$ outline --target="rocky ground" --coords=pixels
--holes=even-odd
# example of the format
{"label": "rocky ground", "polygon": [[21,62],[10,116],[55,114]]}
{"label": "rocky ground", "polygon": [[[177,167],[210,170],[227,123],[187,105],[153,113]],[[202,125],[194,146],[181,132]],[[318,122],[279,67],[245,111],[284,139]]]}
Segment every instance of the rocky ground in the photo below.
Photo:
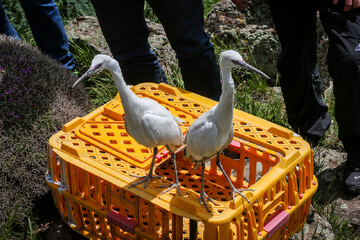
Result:
{"label": "rocky ground", "polygon": [[[279,53],[279,43],[269,14],[267,1],[253,0],[247,9],[239,11],[229,0],[224,0],[215,6],[213,10],[208,14],[205,24],[206,30],[213,40],[220,41],[229,45],[239,44],[247,56],[251,53],[257,64],[257,67],[267,73],[273,79],[277,79],[276,60]],[[312,207],[303,231],[294,235],[291,239],[313,239],[314,235],[318,239],[335,239],[334,230],[329,222],[328,217],[331,211],[334,211],[341,221],[346,220],[350,226],[360,231],[360,196],[353,196],[342,193],[342,171],[346,157],[344,153],[329,149],[314,149],[316,165],[320,166],[316,173],[319,181],[319,187],[316,197],[326,200],[321,212]],[[100,53],[111,54],[102,34],[96,18],[92,17],[80,17],[70,23],[66,27],[69,38],[75,41],[84,41],[92,47],[94,51]],[[172,50],[161,25],[148,22],[150,33],[149,41],[154,51],[157,55],[168,76],[172,76],[172,70],[177,64],[174,51]],[[319,38],[319,48],[318,52],[319,62],[319,67],[325,86],[329,85],[330,79],[325,62],[327,50],[327,38],[320,24],[318,28]],[[53,237],[48,239],[63,239],[55,236],[62,236],[65,231],[69,239],[83,239],[79,235],[71,232],[65,223],[55,218],[52,225],[44,226]]]}
{"label": "rocky ground", "polygon": [[342,183],[342,172],[346,158],[346,154],[344,153],[329,149],[324,149],[318,148],[314,150],[315,155],[314,159],[317,166],[321,166],[316,175],[319,182],[319,188],[315,196],[322,199],[324,203],[321,210],[321,213],[317,212],[314,207],[312,207],[305,225],[303,233],[297,233],[292,239],[304,239],[300,236],[304,233],[305,239],[313,239],[312,236],[317,237],[314,239],[335,239],[334,230],[329,222],[329,217],[332,211],[334,216],[338,217],[339,221],[340,222],[345,220],[349,226],[360,231],[360,196],[349,195],[343,192]]}

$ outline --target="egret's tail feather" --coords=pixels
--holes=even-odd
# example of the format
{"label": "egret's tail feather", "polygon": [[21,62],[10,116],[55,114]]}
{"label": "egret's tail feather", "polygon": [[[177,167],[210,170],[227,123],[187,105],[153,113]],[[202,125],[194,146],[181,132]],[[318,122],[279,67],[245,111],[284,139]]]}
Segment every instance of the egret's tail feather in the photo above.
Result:
{"label": "egret's tail feather", "polygon": [[182,124],[187,122],[177,117],[173,116],[174,120],[182,126],[185,126]]}

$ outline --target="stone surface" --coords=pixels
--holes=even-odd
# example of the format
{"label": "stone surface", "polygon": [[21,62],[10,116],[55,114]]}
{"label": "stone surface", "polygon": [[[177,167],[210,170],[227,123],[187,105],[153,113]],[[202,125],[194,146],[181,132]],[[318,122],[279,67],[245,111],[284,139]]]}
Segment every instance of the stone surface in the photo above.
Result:
{"label": "stone surface", "polygon": [[311,209],[309,215],[302,231],[299,232],[294,234],[290,239],[292,240],[309,239],[322,239],[331,240],[335,239],[334,231],[333,230],[331,225],[327,220],[325,217],[323,217],[315,212],[315,211],[311,206]]}
{"label": "stone surface", "polygon": [[[70,40],[77,42],[82,41],[88,43],[95,53],[101,53],[113,56],[112,55],[108,45],[103,35],[97,18],[88,16],[82,16],[75,19],[65,26],[66,31]],[[174,51],[171,47],[161,24],[153,23],[147,20],[146,22],[150,31],[149,42],[152,49],[158,57],[160,63],[164,69],[166,75],[171,77],[174,70],[177,66],[177,62]]]}
{"label": "stone surface", "polygon": [[154,52],[158,57],[160,64],[163,68],[167,76],[170,77],[176,74],[178,66],[177,64],[177,60],[175,52],[171,47],[164,30],[161,24],[153,23],[148,20],[146,20],[146,22],[150,31],[149,42],[149,43],[151,47]]}
{"label": "stone surface", "polygon": [[[265,9],[268,9],[267,4],[257,1],[251,1],[247,9],[245,10],[238,10],[231,0],[223,0],[214,6],[212,10],[206,18],[205,25],[206,32],[210,35],[213,41],[220,41],[225,46],[238,46],[245,60],[256,67],[263,71],[273,79],[277,78],[277,71],[276,67],[277,57],[280,50],[275,30],[272,25],[270,13]],[[254,16],[260,16],[258,18]]]}
{"label": "stone surface", "polygon": [[83,41],[89,44],[96,53],[101,53],[111,55],[107,42],[106,42],[97,19],[95,17],[87,16],[82,16],[75,19],[66,25],[65,28],[69,39],[76,42]]}
{"label": "stone surface", "polygon": [[347,221],[352,228],[360,230],[360,196],[356,196],[348,194],[343,191],[343,170],[346,160],[346,153],[338,152],[334,150],[328,149],[320,149],[318,153],[314,156],[316,164],[322,166],[318,171],[317,175],[319,183],[318,193],[323,200],[328,203],[324,210],[329,214],[332,211],[342,219]]}
{"label": "stone surface", "polygon": [[[278,72],[276,67],[278,56],[280,52],[280,44],[274,28],[267,1],[257,0],[250,1],[248,7],[244,10],[238,10],[230,0],[223,0],[214,6],[212,10],[206,18],[205,25],[206,30],[213,40],[222,42],[226,46],[239,46],[248,61],[271,77],[274,83],[278,76]],[[318,44],[318,60],[319,70],[324,82],[324,89],[329,86],[330,77],[327,68],[326,61],[326,57],[328,45],[328,40],[326,34],[321,25],[319,19],[317,22]]]}

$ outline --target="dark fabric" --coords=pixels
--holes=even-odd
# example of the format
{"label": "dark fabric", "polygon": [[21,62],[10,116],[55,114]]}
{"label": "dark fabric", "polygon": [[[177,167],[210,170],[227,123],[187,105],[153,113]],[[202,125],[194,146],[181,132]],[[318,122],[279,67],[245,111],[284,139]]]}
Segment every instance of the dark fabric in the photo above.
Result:
{"label": "dark fabric", "polygon": [[278,68],[281,75],[280,82],[284,97],[290,125],[296,130],[300,129],[300,134],[307,136],[323,136],[331,121],[326,106],[322,100],[320,88],[321,82],[316,63],[317,59],[316,52],[317,46],[316,25],[316,15],[319,10],[321,23],[329,37],[329,49],[327,59],[330,74],[334,82],[335,106],[335,116],[339,126],[339,138],[343,143],[350,159],[357,159],[354,161],[360,164],[360,63],[360,10],[356,9],[347,13],[343,12],[344,4],[334,5],[328,0],[304,1],[300,4],[290,3],[284,0],[269,0],[270,9],[276,28],[282,48],[278,63]]}
{"label": "dark fabric", "polygon": [[[182,0],[176,1],[154,0],[148,0],[148,2],[161,22],[171,45],[176,53],[186,89],[217,100],[219,99],[221,92],[221,87],[219,73],[213,47],[204,31],[203,6],[201,0]],[[166,78],[156,56],[151,50],[148,42],[149,30],[144,19],[144,0],[138,0],[129,1],[125,0],[92,0],[101,28],[105,37],[116,60],[118,60],[122,69],[127,84],[136,84],[142,82],[165,82]]]}
{"label": "dark fabric", "polygon": [[318,72],[316,60],[317,57],[316,52],[317,47],[316,32],[316,10],[312,8],[307,4],[300,4],[297,6],[290,4],[285,4],[285,1],[279,0],[269,0],[270,9],[282,48],[278,62],[278,68],[281,75],[280,79],[280,83],[284,97],[289,124],[303,135],[312,135],[321,137],[329,126],[331,121],[329,114],[327,112],[328,108],[321,98],[321,80]]}
{"label": "dark fabric", "polygon": [[[35,0],[20,0],[21,5],[25,13],[28,22],[37,45],[41,51],[63,64],[63,66],[72,71],[75,67],[75,61],[73,55],[69,53],[69,48],[68,39],[56,3],[52,0],[43,0],[39,1]],[[0,32],[19,40],[21,39],[18,34],[9,21],[2,4],[0,2]]]}

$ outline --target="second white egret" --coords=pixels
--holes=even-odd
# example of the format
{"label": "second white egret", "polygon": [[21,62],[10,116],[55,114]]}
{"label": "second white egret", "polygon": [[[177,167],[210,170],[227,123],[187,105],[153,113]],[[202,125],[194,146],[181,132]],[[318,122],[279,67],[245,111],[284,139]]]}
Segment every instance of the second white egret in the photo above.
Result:
{"label": "second white egret", "polygon": [[202,165],[202,183],[200,195],[200,205],[203,201],[208,211],[209,209],[207,202],[206,204],[205,197],[214,203],[215,203],[204,191],[204,174],[205,162],[215,156],[217,157],[216,163],[228,181],[232,189],[232,198],[235,203],[235,193],[240,194],[250,203],[246,196],[241,193],[243,191],[254,191],[251,189],[236,189],[224,170],[220,161],[220,154],[230,143],[233,139],[234,134],[233,125],[234,90],[234,82],[231,75],[231,69],[238,67],[243,67],[261,75],[262,76],[269,79],[267,75],[263,73],[259,70],[246,63],[238,52],[232,50],[228,50],[221,53],[219,58],[221,75],[223,83],[222,86],[222,94],[218,104],[203,114],[197,119],[193,123],[188,130],[185,139],[186,147],[185,154],[190,157],[195,164],[195,167]]}

